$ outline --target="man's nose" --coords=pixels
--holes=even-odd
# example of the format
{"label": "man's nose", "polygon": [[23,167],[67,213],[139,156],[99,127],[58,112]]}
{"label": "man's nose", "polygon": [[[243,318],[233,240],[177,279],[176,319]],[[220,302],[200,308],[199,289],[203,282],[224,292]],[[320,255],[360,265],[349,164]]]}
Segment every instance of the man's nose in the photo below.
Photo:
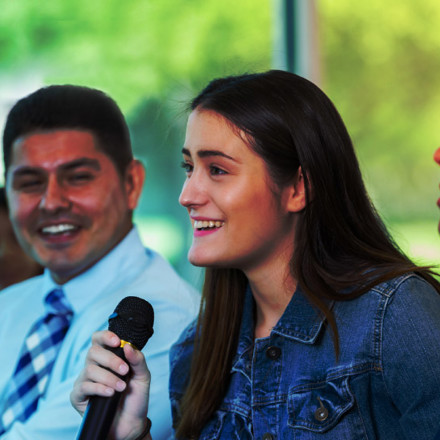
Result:
{"label": "man's nose", "polygon": [[62,210],[68,209],[70,207],[71,203],[68,197],[67,190],[60,184],[55,176],[51,176],[48,180],[46,187],[41,199],[40,204],[40,209],[49,212],[56,212]]}

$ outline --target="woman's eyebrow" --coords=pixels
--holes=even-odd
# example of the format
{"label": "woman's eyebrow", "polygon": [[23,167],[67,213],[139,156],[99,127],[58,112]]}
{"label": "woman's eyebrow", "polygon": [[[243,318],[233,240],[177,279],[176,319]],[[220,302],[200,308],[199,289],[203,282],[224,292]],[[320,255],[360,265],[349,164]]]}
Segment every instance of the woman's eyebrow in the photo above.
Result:
{"label": "woman's eyebrow", "polygon": [[[217,150],[205,149],[207,150],[198,150],[197,152],[197,156],[201,158],[203,158],[213,156],[219,156],[224,157],[235,162],[237,162],[237,160],[221,151]],[[183,154],[188,156],[191,157],[191,154],[188,149],[184,148],[183,147],[182,152]]]}

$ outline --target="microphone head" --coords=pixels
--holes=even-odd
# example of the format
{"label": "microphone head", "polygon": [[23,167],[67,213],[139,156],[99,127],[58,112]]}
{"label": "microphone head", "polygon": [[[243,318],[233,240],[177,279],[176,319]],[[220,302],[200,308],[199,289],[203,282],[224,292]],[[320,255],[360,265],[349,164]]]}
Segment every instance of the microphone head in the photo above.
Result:
{"label": "microphone head", "polygon": [[132,344],[141,351],[153,333],[154,313],[151,304],[147,301],[138,297],[130,296],[122,299],[115,309],[114,313],[109,318],[109,330],[117,334],[119,338]]}

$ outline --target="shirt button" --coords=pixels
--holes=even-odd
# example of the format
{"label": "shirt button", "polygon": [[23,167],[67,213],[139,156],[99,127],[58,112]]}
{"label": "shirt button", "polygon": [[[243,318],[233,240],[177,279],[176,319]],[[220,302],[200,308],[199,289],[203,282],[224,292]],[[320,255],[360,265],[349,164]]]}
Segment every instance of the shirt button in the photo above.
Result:
{"label": "shirt button", "polygon": [[273,435],[269,433],[265,433],[262,437],[262,440],[274,440],[274,436]]}
{"label": "shirt button", "polygon": [[316,410],[314,414],[315,419],[320,422],[321,422],[325,421],[328,417],[329,414],[328,411],[323,404],[320,398],[318,396],[318,398],[320,405]]}
{"label": "shirt button", "polygon": [[274,360],[275,360],[279,358],[281,354],[281,350],[279,347],[271,346],[266,349],[266,355],[269,359]]}

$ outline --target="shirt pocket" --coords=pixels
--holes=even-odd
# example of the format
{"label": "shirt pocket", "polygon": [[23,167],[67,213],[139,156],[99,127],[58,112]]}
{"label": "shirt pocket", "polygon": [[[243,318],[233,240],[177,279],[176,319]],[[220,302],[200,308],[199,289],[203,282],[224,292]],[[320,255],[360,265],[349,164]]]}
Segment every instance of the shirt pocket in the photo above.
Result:
{"label": "shirt pocket", "polygon": [[[288,425],[296,430],[320,434],[329,433],[329,438],[347,439],[356,438],[351,436],[351,434],[359,433],[357,428],[359,420],[357,415],[346,417],[355,404],[355,399],[348,385],[349,376],[321,382],[312,382],[297,386],[291,389],[288,397]],[[314,436],[306,436],[297,438],[315,438]],[[318,438],[328,438],[319,436]]]}

